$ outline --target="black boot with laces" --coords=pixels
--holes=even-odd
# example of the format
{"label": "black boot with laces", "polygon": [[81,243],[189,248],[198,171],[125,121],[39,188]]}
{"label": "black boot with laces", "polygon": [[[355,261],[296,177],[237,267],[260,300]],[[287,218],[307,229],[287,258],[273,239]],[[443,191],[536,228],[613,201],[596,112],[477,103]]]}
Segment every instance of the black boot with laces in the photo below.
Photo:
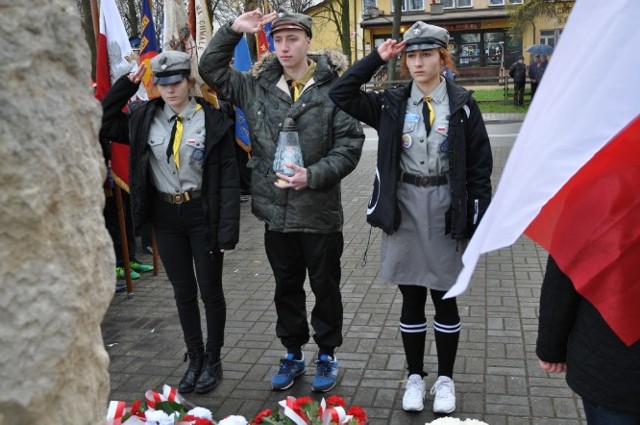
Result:
{"label": "black boot with laces", "polygon": [[209,392],[218,386],[222,379],[223,374],[222,367],[219,355],[215,355],[206,351],[204,358],[201,372],[195,386],[195,392],[199,394]]}
{"label": "black boot with laces", "polygon": [[201,372],[203,361],[203,347],[198,349],[190,349],[184,356],[184,363],[189,359],[189,364],[186,372],[179,384],[178,391],[183,394],[192,392],[194,389],[198,378]]}

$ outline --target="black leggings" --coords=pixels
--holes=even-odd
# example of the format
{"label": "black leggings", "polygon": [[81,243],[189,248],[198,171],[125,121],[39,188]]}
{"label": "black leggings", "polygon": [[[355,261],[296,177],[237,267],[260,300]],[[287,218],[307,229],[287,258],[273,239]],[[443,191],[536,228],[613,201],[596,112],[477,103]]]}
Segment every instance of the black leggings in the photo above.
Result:
{"label": "black leggings", "polygon": [[[427,375],[424,371],[424,357],[427,323],[425,312],[425,308],[427,296],[427,288],[419,286],[407,285],[398,285],[403,297],[400,324],[408,367],[409,375],[414,374]],[[431,289],[431,295],[435,309],[434,323],[433,323],[438,359],[438,376],[445,376],[452,377],[460,331],[460,320],[457,307],[456,298],[442,299],[446,292]]]}
{"label": "black leggings", "polygon": [[203,209],[199,199],[177,205],[173,205],[159,200],[155,201],[153,213],[153,223],[157,238],[159,254],[168,277],[173,287],[175,300],[186,346],[190,349],[202,349],[204,344],[200,318],[200,311],[198,303],[198,288],[204,305],[207,330],[206,350],[218,357],[223,344],[226,315],[226,306],[222,284],[223,254],[216,250],[208,253]]}

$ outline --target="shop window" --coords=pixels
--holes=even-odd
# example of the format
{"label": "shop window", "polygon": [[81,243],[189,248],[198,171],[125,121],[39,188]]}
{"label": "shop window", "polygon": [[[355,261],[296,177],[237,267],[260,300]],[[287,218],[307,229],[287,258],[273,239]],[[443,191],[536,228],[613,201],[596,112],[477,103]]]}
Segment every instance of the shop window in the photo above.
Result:
{"label": "shop window", "polygon": [[498,65],[502,64],[504,48],[505,38],[505,32],[502,31],[498,32],[485,32],[483,35],[484,43],[484,47],[485,65]]}
{"label": "shop window", "polygon": [[459,34],[458,39],[457,51],[459,59],[460,66],[471,66],[478,65],[480,61],[481,41],[480,33],[462,33],[464,34]]}

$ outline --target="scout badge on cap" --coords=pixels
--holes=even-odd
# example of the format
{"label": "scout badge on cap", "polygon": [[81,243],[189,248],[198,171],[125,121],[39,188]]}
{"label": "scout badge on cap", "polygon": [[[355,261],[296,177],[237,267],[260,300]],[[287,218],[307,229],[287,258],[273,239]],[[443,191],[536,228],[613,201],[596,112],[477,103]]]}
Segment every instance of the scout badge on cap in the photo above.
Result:
{"label": "scout badge on cap", "polygon": [[446,29],[433,25],[427,24],[421,21],[416,21],[404,34],[403,38],[406,42],[406,47],[405,51],[426,50],[442,47],[446,48],[449,41],[449,34]]}
{"label": "scout badge on cap", "polygon": [[190,57],[188,53],[172,50],[167,50],[151,59],[151,68],[154,75],[154,83],[160,85],[167,85],[179,82],[190,75],[191,70]]}

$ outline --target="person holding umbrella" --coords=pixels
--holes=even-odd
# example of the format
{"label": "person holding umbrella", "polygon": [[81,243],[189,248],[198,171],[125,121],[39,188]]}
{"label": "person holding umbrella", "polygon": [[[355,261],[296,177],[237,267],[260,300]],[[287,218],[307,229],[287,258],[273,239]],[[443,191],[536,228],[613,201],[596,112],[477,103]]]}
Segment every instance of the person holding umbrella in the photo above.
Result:
{"label": "person holding umbrella", "polygon": [[533,99],[534,96],[541,79],[546,69],[548,63],[547,56],[553,53],[553,47],[546,44],[535,44],[526,49],[526,51],[534,55],[534,62],[531,63],[529,67],[529,76],[531,84],[531,98]]}

